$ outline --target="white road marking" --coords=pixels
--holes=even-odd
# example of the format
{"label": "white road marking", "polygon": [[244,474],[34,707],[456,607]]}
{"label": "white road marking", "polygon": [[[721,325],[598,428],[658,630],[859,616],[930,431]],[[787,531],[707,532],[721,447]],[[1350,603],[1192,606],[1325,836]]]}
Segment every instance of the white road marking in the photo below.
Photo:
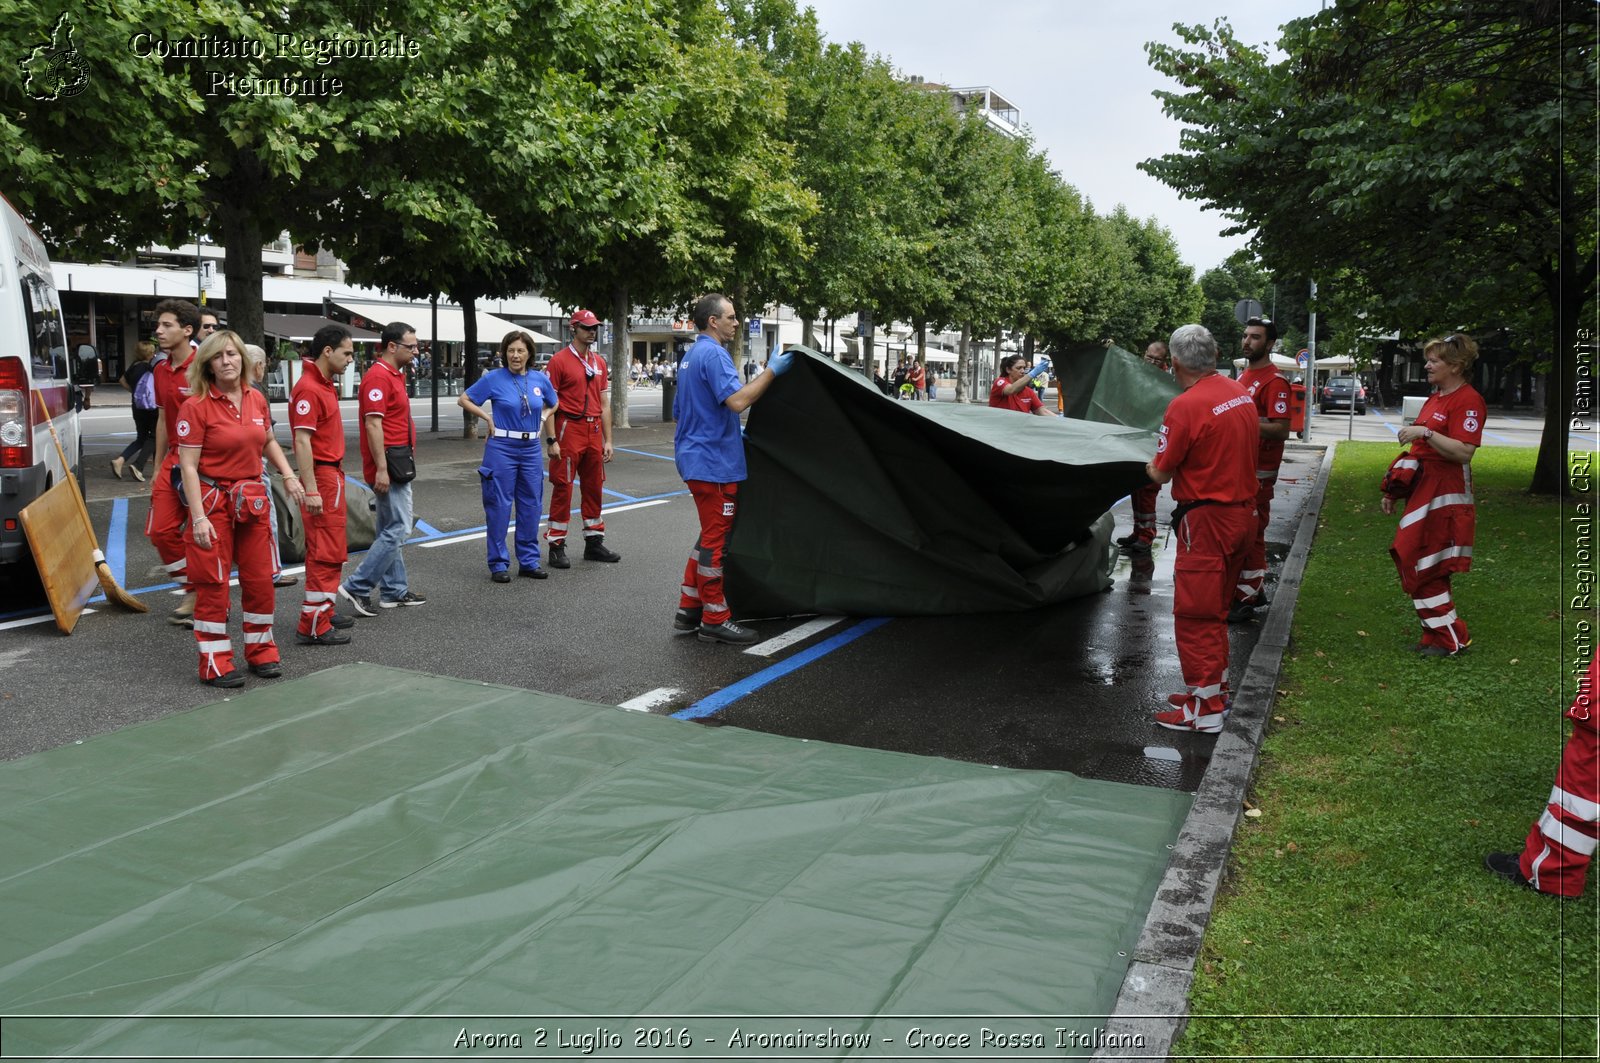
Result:
{"label": "white road marking", "polygon": [[[488,533],[485,529],[475,532],[414,544],[407,544],[425,548],[432,548],[484,539]],[[608,515],[651,506],[666,504],[667,498],[611,507],[603,507],[603,513]],[[514,521],[509,524],[509,529],[514,529],[516,525]],[[548,517],[541,518],[541,524],[547,523]]]}
{"label": "white road marking", "polygon": [[638,712],[647,712],[656,707],[670,702],[681,694],[680,690],[673,688],[657,688],[621,703],[618,707],[626,710]]}
{"label": "white road marking", "polygon": [[1181,762],[1181,755],[1176,749],[1167,747],[1144,747],[1144,756],[1148,759],[1175,762]]}
{"label": "white road marking", "polygon": [[743,652],[754,655],[768,657],[789,646],[802,641],[841,622],[845,618],[841,616],[821,616],[808,621],[789,631],[764,642],[749,647]]}
{"label": "white road marking", "polygon": [[[0,630],[7,630],[49,622],[54,623],[54,616],[51,612],[41,616],[26,618],[0,623]],[[81,615],[89,615],[97,611],[87,607],[82,610]]]}

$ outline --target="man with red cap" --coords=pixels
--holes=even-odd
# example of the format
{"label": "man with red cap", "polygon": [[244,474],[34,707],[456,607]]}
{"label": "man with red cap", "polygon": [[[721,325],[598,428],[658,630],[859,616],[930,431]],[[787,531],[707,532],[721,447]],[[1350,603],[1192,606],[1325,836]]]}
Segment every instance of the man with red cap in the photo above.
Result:
{"label": "man with red cap", "polygon": [[621,556],[605,546],[602,501],[604,467],[613,457],[613,430],[609,396],[609,373],[607,363],[594,348],[600,320],[589,310],[579,309],[570,316],[574,339],[552,357],[545,371],[555,387],[559,403],[554,418],[555,437],[545,439],[547,444],[558,443],[560,456],[550,464],[551,500],[546,536],[549,544],[549,568],[570,569],[565,547],[571,512],[572,486],[575,478],[580,481],[585,561],[617,562]]}

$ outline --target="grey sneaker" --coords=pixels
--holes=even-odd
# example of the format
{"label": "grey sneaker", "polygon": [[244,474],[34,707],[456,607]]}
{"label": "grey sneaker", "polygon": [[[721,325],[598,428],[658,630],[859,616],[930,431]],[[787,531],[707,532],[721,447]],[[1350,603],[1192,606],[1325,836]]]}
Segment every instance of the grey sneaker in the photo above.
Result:
{"label": "grey sneaker", "polygon": [[720,624],[713,625],[701,623],[698,629],[698,637],[701,641],[714,642],[736,645],[746,645],[754,643],[758,637],[751,628],[743,627],[730,619]]}
{"label": "grey sneaker", "polygon": [[377,615],[376,611],[371,607],[370,600],[366,597],[359,597],[351,592],[341,583],[337,592],[338,596],[350,604],[356,613],[363,617],[373,617]]}
{"label": "grey sneaker", "polygon": [[391,609],[402,606],[408,607],[425,605],[428,601],[425,597],[408,590],[401,598],[394,600],[380,600],[379,607],[385,609]]}

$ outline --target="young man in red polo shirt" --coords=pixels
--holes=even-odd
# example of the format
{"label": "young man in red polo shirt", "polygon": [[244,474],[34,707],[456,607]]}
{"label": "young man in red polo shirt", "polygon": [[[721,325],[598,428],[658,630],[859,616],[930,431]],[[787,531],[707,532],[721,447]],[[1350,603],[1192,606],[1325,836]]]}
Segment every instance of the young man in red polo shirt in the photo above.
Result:
{"label": "young man in red polo shirt", "polygon": [[169,622],[183,627],[192,624],[196,593],[187,575],[187,548],[183,537],[188,517],[174,483],[178,461],[176,429],[179,410],[189,396],[188,370],[197,345],[194,341],[202,324],[199,308],[184,299],[166,299],[157,304],[155,334],[158,354],[152,369],[158,413],[155,434],[155,474],[151,477],[150,506],[144,531],[167,572],[185,593],[181,604],[169,615]]}
{"label": "young man in red polo shirt", "polygon": [[570,519],[573,478],[580,479],[585,561],[618,562],[621,556],[604,545],[605,527],[602,512],[602,490],[605,477],[604,467],[613,457],[613,434],[607,362],[593,349],[600,322],[592,312],[581,308],[570,317],[573,340],[553,356],[544,371],[556,388],[558,406],[554,419],[556,437],[545,441],[559,443],[560,455],[550,466],[551,500],[546,535],[549,545],[549,568],[570,569],[565,545]]}
{"label": "young man in red polo shirt", "polygon": [[1238,381],[1252,397],[1257,410],[1260,435],[1256,466],[1257,496],[1257,530],[1236,586],[1228,620],[1234,624],[1254,619],[1255,610],[1268,604],[1262,589],[1267,570],[1265,536],[1286,440],[1290,433],[1290,385],[1271,361],[1271,351],[1277,340],[1276,326],[1270,319],[1252,318],[1247,322],[1240,346],[1248,361],[1248,367]]}
{"label": "young man in red polo shirt", "polygon": [[348,552],[346,532],[347,511],[342,464],[346,448],[337,382],[354,355],[351,334],[342,324],[331,324],[318,330],[310,343],[315,357],[304,362],[290,400],[290,419],[295,457],[306,492],[303,508],[306,589],[296,636],[297,642],[308,645],[342,645],[352,639],[335,628],[353,623],[336,615],[335,602]]}
{"label": "young man in red polo shirt", "polygon": [[379,608],[426,605],[426,598],[410,589],[401,549],[413,530],[413,481],[393,482],[389,470],[387,448],[406,447],[414,453],[416,436],[403,369],[417,356],[418,344],[414,327],[395,321],[381,331],[378,358],[362,379],[359,404],[361,427],[359,435],[364,478],[376,493],[376,537],[363,560],[337,591],[361,616],[376,616],[370,601],[373,590],[379,591]]}
{"label": "young man in red polo shirt", "polygon": [[1146,471],[1155,484],[1173,483],[1173,528],[1178,547],[1174,575],[1174,632],[1186,690],[1167,699],[1173,708],[1156,714],[1155,723],[1168,729],[1220,733],[1227,704],[1228,635],[1227,620],[1230,598],[1255,529],[1255,461],[1259,432],[1254,405],[1245,388],[1216,371],[1217,345],[1206,328],[1193,323],[1176,329],[1169,342],[1175,378],[1184,390],[1170,403],[1159,431],[1156,453]]}

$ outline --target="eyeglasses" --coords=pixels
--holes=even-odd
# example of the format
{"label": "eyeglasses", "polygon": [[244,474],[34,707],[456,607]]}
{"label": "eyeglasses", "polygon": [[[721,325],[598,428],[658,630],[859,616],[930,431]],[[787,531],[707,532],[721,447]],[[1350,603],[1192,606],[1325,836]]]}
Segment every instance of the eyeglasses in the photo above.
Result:
{"label": "eyeglasses", "polygon": [[419,343],[413,343],[407,344],[405,343],[401,343],[398,345],[413,352],[417,352],[419,349]]}
{"label": "eyeglasses", "polygon": [[594,331],[598,331],[598,324],[591,325],[587,324],[579,323],[573,327]]}

